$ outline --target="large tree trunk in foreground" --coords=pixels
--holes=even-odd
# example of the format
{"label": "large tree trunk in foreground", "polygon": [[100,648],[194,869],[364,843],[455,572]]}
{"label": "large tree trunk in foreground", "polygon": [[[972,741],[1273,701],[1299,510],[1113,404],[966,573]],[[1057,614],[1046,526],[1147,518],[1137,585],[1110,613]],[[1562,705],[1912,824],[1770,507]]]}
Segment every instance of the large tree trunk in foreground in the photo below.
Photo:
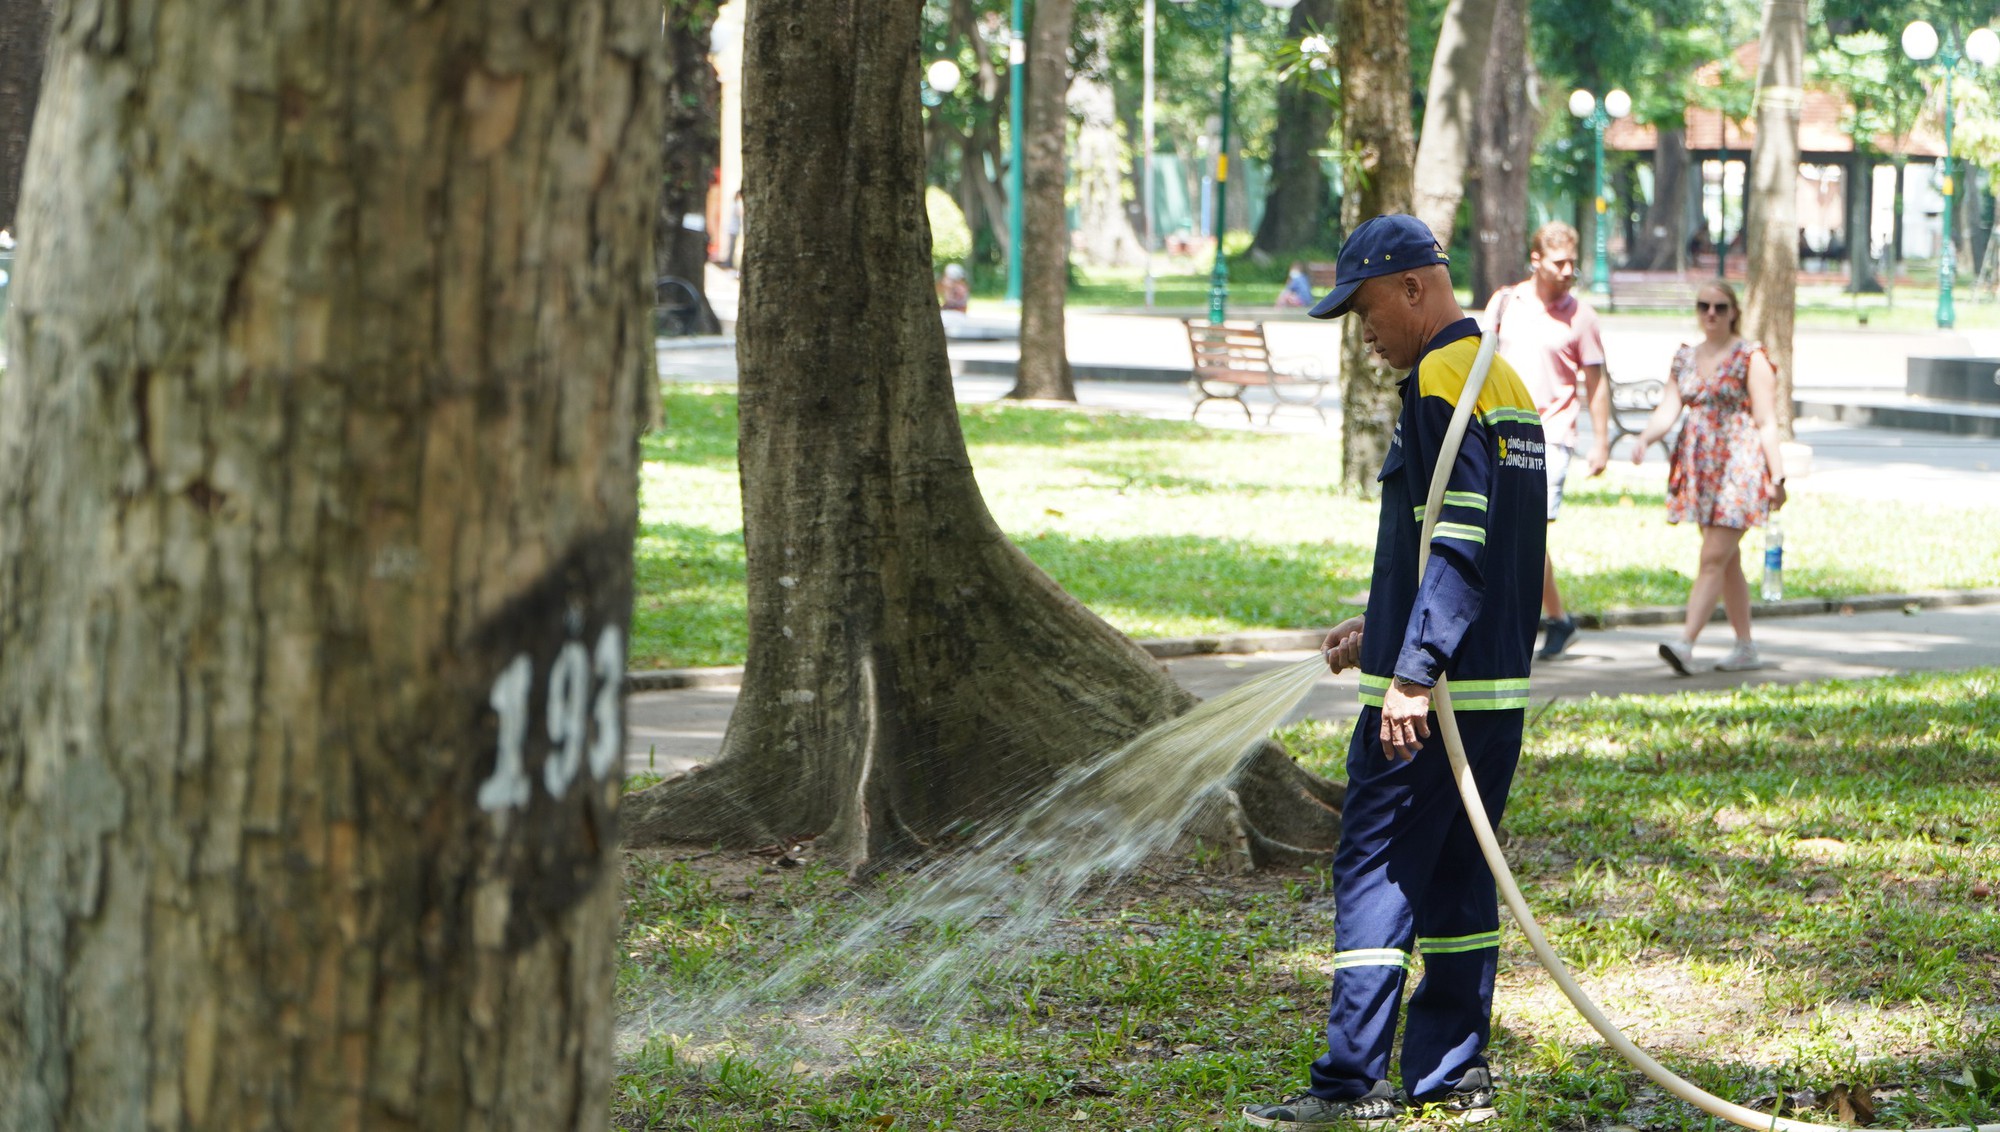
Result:
{"label": "large tree trunk in foreground", "polygon": [[[919,2],[766,0],[751,9],[746,48],[746,190],[761,222],[750,231],[738,342],[749,650],[739,702],[715,765],[626,799],[627,840],[756,843],[813,833],[824,856],[858,867],[950,841],[1079,759],[1102,752],[1192,703],[1151,658],[1064,593],[1000,533],[979,495],[959,428],[941,322],[931,295],[917,96]],[[1265,758],[1256,777],[1279,801],[1251,802],[1252,783],[1239,787],[1258,827],[1296,845],[1310,832],[1322,853],[1334,840],[1330,812],[1283,757]]]}
{"label": "large tree trunk in foreground", "polygon": [[1642,270],[1672,270],[1684,263],[1688,190],[1689,153],[1686,147],[1684,126],[1659,126],[1653,162],[1653,195],[1628,259],[1630,267]]}
{"label": "large tree trunk in foreground", "polygon": [[1073,377],[1066,351],[1065,311],[1069,242],[1065,205],[1068,124],[1067,95],[1070,78],[1068,55],[1074,0],[1035,0],[1029,37],[1024,115],[1025,133],[1021,317],[1017,379],[1011,398],[1075,401]]}
{"label": "large tree trunk in foreground", "polygon": [[[705,303],[705,279],[711,232],[688,226],[686,217],[705,217],[711,178],[719,160],[720,130],[720,87],[710,60],[710,36],[715,20],[716,0],[670,0],[665,11],[665,81],[662,149],[664,156],[655,229],[654,266],[657,274],[679,277],[704,296],[704,303],[691,330],[706,334],[718,333],[721,327]],[[722,216],[729,214],[730,202],[723,201]]]}
{"label": "large tree trunk in foreground", "polygon": [[0,0],[0,229],[14,229],[23,169],[42,78],[50,17],[49,0]]}
{"label": "large tree trunk in foreground", "polygon": [[[1414,192],[1414,140],[1412,135],[1407,10],[1405,0],[1339,0],[1339,61],[1343,94],[1342,130],[1347,145],[1357,152],[1360,173],[1347,187],[1342,204],[1343,228],[1350,232],[1362,221],[1382,213],[1407,213],[1412,208]],[[1344,318],[1341,372],[1343,485],[1371,496],[1376,492],[1376,476],[1386,456],[1396,417],[1396,376],[1376,364],[1362,342],[1359,319]]]}
{"label": "large tree trunk in foreground", "polygon": [[1497,0],[1488,65],[1481,87],[1480,107],[1474,134],[1475,158],[1471,174],[1473,241],[1471,292],[1474,304],[1484,307],[1496,291],[1521,280],[1527,274],[1530,165],[1538,122],[1533,95],[1534,75],[1529,54],[1529,0]]}
{"label": "large tree trunk in foreground", "polygon": [[122,24],[77,5],[58,31],[24,198],[26,241],[10,318],[15,361],[0,384],[0,977],[0,1117],[9,1129],[603,1129],[608,1118],[624,630],[629,616],[640,388],[654,365],[645,320],[657,155],[659,9],[631,0],[401,2],[365,0],[315,7],[234,0],[164,0]]}
{"label": "large tree trunk in foreground", "polygon": [[1776,413],[1781,437],[1791,438],[1793,333],[1798,269],[1797,181],[1806,23],[1806,0],[1766,0],[1758,80],[1757,129],[1748,204],[1748,269],[1743,331],[1750,340],[1763,342],[1777,373]]}
{"label": "large tree trunk in foreground", "polygon": [[[1264,208],[1250,250],[1268,256],[1285,255],[1320,244],[1330,191],[1321,160],[1335,116],[1335,106],[1321,93],[1296,82],[1281,84],[1276,93],[1276,112],[1271,144],[1270,175]],[[1335,0],[1300,0],[1290,13],[1286,34],[1294,43],[1316,29],[1326,29],[1332,25]]]}
{"label": "large tree trunk in foreground", "polygon": [[1493,25],[1499,0],[1451,0],[1446,8],[1428,80],[1423,131],[1415,161],[1414,214],[1429,226],[1439,242],[1449,249],[1465,186],[1480,109],[1478,101],[1491,52]]}

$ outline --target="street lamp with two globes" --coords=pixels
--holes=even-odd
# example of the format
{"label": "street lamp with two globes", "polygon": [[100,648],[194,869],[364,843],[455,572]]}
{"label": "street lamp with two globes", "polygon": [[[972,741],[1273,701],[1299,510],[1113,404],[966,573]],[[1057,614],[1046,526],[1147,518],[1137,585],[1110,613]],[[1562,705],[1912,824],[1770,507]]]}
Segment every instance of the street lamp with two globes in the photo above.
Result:
{"label": "street lamp with two globes", "polygon": [[1963,51],[1950,40],[1941,41],[1937,30],[1925,20],[1917,20],[1908,25],[1902,33],[1901,44],[1907,56],[1918,63],[1935,59],[1944,76],[1944,153],[1942,161],[1942,193],[1941,240],[1939,264],[1939,296],[1935,325],[1946,330],[1954,326],[1953,286],[1956,267],[1952,226],[1955,189],[1951,154],[1953,125],[1951,87],[1956,68],[1962,57],[1983,68],[2000,62],[2000,37],[1991,28],[1979,27],[1964,38]]}
{"label": "street lamp with two globes", "polygon": [[1605,193],[1603,133],[1611,121],[1626,117],[1631,111],[1631,97],[1621,89],[1612,89],[1600,102],[1589,90],[1577,89],[1571,95],[1568,102],[1570,112],[1592,131],[1594,140],[1593,161],[1594,170],[1595,258],[1589,290],[1594,295],[1609,295],[1608,238],[1608,204]]}

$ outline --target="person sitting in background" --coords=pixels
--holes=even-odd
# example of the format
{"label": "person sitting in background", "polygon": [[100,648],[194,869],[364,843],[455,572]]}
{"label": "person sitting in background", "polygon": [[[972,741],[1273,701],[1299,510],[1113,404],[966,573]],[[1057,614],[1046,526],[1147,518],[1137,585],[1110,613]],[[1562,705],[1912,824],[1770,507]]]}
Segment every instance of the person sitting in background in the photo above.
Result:
{"label": "person sitting in background", "polygon": [[949,264],[944,269],[943,275],[937,286],[941,310],[963,312],[967,311],[969,300],[969,287],[965,270],[959,264]]}
{"label": "person sitting in background", "polygon": [[1287,280],[1274,305],[1281,309],[1291,307],[1305,308],[1311,306],[1314,300],[1308,275],[1303,263],[1293,262],[1289,268]]}

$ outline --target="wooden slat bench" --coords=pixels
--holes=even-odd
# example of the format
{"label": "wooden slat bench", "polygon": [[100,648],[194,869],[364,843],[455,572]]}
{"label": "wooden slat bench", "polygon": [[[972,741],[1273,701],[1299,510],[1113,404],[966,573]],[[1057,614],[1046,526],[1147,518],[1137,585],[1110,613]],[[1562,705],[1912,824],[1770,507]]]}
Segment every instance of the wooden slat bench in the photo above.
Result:
{"label": "wooden slat bench", "polygon": [[1190,388],[1194,403],[1191,419],[1197,417],[1201,407],[1210,400],[1232,400],[1244,410],[1247,420],[1255,421],[1252,411],[1242,396],[1248,388],[1268,387],[1274,399],[1266,420],[1267,426],[1281,407],[1292,406],[1312,409],[1323,424],[1326,418],[1320,402],[1330,380],[1321,361],[1311,357],[1272,359],[1261,322],[1226,322],[1215,325],[1199,318],[1185,321],[1192,358]]}

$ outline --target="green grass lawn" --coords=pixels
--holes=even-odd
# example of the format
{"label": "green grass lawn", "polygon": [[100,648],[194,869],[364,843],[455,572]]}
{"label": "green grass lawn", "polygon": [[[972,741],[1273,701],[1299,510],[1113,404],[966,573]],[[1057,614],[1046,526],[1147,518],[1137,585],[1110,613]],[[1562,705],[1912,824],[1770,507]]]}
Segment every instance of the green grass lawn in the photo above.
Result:
{"label": "green grass lawn", "polygon": [[[963,408],[961,418],[982,492],[1003,529],[1064,587],[1129,635],[1148,637],[1323,626],[1359,610],[1350,600],[1368,586],[1377,505],[1337,491],[1338,452],[1324,437],[1242,433],[1128,416],[983,405]],[[647,437],[632,654],[637,668],[741,663],[745,647],[744,565],[735,441],[735,396],[678,387],[666,391],[666,428]],[[1802,496],[1784,511],[1788,595],[1826,597],[1909,589],[1991,585],[2000,574],[2000,513]],[[1582,611],[1682,602],[1696,562],[1698,534],[1663,522],[1664,467],[1656,455],[1646,469],[1617,464],[1604,478],[1574,485],[1551,539],[1569,603]],[[1753,567],[1762,543],[1752,534],[1744,551]]]}
{"label": "green grass lawn", "polygon": [[[1682,1075],[1731,1100],[1832,1122],[1835,1086],[1866,1092],[1888,1128],[2000,1121],[2000,838],[2000,670],[1558,705],[1532,724],[1506,823],[1507,851],[1539,920],[1585,986],[1636,1041]],[[926,1027],[869,1006],[865,996],[767,1028],[678,1033],[642,1021],[663,995],[704,1000],[793,954],[824,952],[836,937],[816,925],[868,911],[898,882],[857,890],[824,865],[782,868],[767,855],[648,851],[628,859],[619,995],[626,1011],[613,1109],[621,1129],[903,1128],[966,1131],[1220,1127],[1240,1104],[1295,1089],[1321,1046],[1333,920],[1323,870],[1230,876],[1197,862],[1163,861],[1085,900],[1012,978],[986,980],[966,1015]],[[1497,1132],[1555,1129],[1706,1129],[1720,1126],[1642,1080],[1572,1013],[1513,929],[1504,928],[1492,1059],[1505,1081]],[[1341,772],[1344,729],[1310,722],[1282,734],[1296,755],[1322,773]],[[855,970],[887,980],[909,959],[902,946],[854,957]]]}

